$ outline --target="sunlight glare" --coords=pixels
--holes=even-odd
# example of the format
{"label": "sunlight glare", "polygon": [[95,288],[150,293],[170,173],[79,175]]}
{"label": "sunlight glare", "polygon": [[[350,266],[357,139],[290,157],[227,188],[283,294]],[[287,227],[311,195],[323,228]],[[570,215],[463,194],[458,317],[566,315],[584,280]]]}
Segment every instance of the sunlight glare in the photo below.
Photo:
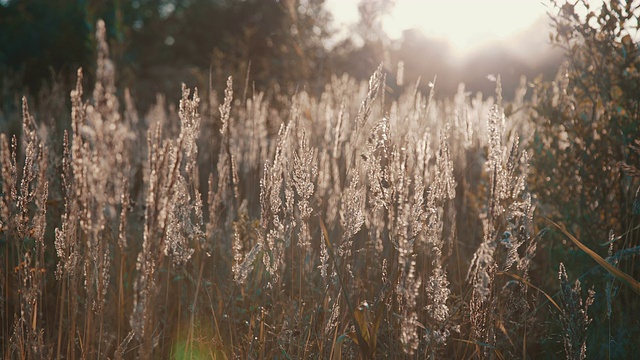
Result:
{"label": "sunlight glare", "polygon": [[421,29],[425,34],[447,38],[458,51],[473,48],[487,41],[503,39],[516,32],[524,29],[545,14],[546,8],[537,0],[481,0],[435,1],[406,0],[397,2],[394,10],[384,21],[385,30],[393,39],[401,36],[403,30],[409,26]]}
{"label": "sunlight glare", "polygon": [[[397,0],[390,14],[386,15],[383,20],[383,27],[386,33],[392,38],[399,38],[404,30],[414,28],[422,30],[426,35],[447,39],[455,50],[463,53],[478,47],[486,42],[505,39],[519,31],[523,30],[545,15],[549,8],[546,0],[458,0],[451,1],[433,0]],[[357,20],[357,1],[329,0],[328,5],[333,12],[338,25],[348,23]]]}

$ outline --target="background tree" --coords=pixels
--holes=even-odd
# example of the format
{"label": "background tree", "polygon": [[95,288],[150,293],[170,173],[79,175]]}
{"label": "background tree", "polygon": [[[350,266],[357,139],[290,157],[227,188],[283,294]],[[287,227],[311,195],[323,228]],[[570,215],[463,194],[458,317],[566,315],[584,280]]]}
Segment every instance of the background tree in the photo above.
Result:
{"label": "background tree", "polygon": [[333,55],[333,65],[339,72],[344,71],[358,79],[367,79],[382,62],[388,68],[384,69],[390,74],[394,72],[392,68],[390,53],[392,46],[392,41],[384,31],[382,25],[382,20],[384,16],[390,13],[394,5],[393,1],[387,0],[361,0],[358,4],[358,21],[352,28],[351,36],[344,39],[334,46],[332,50]]}
{"label": "background tree", "polygon": [[[131,88],[138,105],[145,111],[155,100],[156,93],[163,93],[172,98],[180,97],[180,87],[175,85],[184,82],[207,89],[210,68],[214,70],[213,84],[224,84],[224,79],[230,74],[245,76],[251,61],[251,80],[260,88],[267,88],[277,80],[279,85],[293,91],[310,84],[311,80],[321,78],[328,52],[323,43],[329,36],[328,25],[330,17],[324,8],[324,0],[297,1],[256,0],[240,1],[189,0],[80,1],[42,0],[17,1],[13,0],[0,5],[0,72],[25,75],[16,83],[24,84],[29,93],[37,94],[45,80],[51,80],[51,73],[62,74],[70,90],[78,66],[87,69],[86,73],[93,73],[94,46],[93,25],[100,18],[105,19],[111,52],[118,71],[117,83],[120,89]],[[25,93],[21,87],[6,93]]]}

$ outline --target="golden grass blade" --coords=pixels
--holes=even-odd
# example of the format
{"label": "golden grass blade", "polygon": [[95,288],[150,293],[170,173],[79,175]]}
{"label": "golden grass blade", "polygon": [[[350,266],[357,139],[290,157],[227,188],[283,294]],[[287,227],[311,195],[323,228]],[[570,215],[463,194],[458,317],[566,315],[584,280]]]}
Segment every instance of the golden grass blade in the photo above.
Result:
{"label": "golden grass blade", "polygon": [[450,339],[457,341],[458,341],[472,345],[475,345],[476,349],[475,353],[479,353],[479,348],[482,347],[488,348],[494,351],[495,354],[498,359],[504,359],[504,357],[500,351],[494,346],[490,345],[490,344],[474,340],[469,340],[457,338],[452,338]]}
{"label": "golden grass blade", "polygon": [[331,358],[337,360],[341,360],[342,358],[342,344],[343,346],[344,340],[348,337],[352,337],[348,334],[344,334],[340,336],[339,336],[335,342],[334,343],[334,349]]}
{"label": "golden grass blade", "polygon": [[368,324],[364,313],[362,309],[358,308],[354,309],[354,316],[362,335],[362,337],[367,344],[370,344],[370,335],[368,329]]}
{"label": "golden grass blade", "polygon": [[633,291],[640,295],[640,282],[639,282],[629,275],[623,272],[609,263],[592,250],[583,244],[576,238],[572,235],[562,226],[558,224],[547,218],[546,219],[554,225],[566,236],[575,244],[592,258],[600,265],[613,275],[625,283],[630,286]]}

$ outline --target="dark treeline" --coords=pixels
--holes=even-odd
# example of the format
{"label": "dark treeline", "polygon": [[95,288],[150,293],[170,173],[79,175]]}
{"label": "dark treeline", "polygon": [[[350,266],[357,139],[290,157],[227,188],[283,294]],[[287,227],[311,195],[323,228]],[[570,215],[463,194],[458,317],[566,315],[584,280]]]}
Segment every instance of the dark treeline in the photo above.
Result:
{"label": "dark treeline", "polygon": [[[130,88],[138,106],[144,111],[155,102],[157,92],[173,99],[179,97],[179,82],[208,89],[209,79],[217,91],[229,73],[243,79],[249,70],[251,83],[259,90],[273,89],[275,85],[285,93],[292,93],[301,87],[318,93],[330,75],[346,72],[359,79],[365,79],[383,62],[389,74],[395,74],[395,65],[402,60],[405,64],[405,78],[409,81],[438,77],[438,96],[448,97],[455,93],[460,82],[465,82],[469,91],[492,93],[494,84],[486,79],[486,75],[503,71],[502,78],[506,98],[512,97],[522,74],[530,79],[542,73],[550,77],[556,74],[559,57],[550,52],[531,60],[524,60],[503,44],[494,44],[468,56],[468,60],[456,60],[449,44],[444,41],[433,39],[415,30],[406,31],[400,39],[391,40],[381,31],[380,18],[391,6],[363,0],[359,5],[360,19],[353,27],[351,37],[335,42],[331,15],[325,8],[323,0],[298,1],[256,0],[236,1],[208,0],[118,1],[8,0],[0,4],[0,71],[5,79],[14,79],[15,86],[3,90],[2,110],[5,115],[17,109],[16,93],[38,94],[47,83],[60,82],[66,94],[71,87],[78,67],[84,67],[91,75],[95,60],[94,24],[98,18],[104,19],[107,26],[111,58],[115,60],[118,88]],[[548,31],[545,23],[529,31]],[[427,91],[428,81],[423,81],[421,90]]]}

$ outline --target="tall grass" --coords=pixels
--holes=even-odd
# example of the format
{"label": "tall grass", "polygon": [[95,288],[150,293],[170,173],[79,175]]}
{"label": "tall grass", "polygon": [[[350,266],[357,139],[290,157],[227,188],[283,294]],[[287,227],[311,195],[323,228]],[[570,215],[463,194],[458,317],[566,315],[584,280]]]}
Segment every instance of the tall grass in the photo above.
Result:
{"label": "tall grass", "polygon": [[[412,85],[396,84],[402,93],[394,98],[386,93],[386,78],[381,66],[367,82],[359,83],[346,75],[333,77],[318,97],[301,90],[290,98],[253,91],[238,99],[231,76],[220,102],[211,88],[204,102],[198,90],[183,86],[178,112],[168,111],[161,96],[150,114],[139,116],[127,91],[124,112],[120,108],[102,22],[97,23],[98,65],[92,97],[85,96],[81,69],[71,97],[71,127],[64,135],[61,155],[48,153],[46,132],[36,124],[24,99],[22,145],[2,134],[1,222],[2,238],[2,355],[6,358],[356,358],[528,358],[540,356],[544,313],[551,303],[559,307],[560,324],[574,331],[576,338],[563,338],[568,357],[582,357],[589,320],[577,285],[571,288],[561,266],[561,307],[531,282],[539,239],[533,221],[536,200],[527,190],[529,154],[522,149],[520,132],[529,132],[525,111],[505,117],[498,76],[496,98],[469,97],[462,86],[454,100],[435,102],[432,92],[425,96]],[[52,201],[60,201],[59,211],[46,211]],[[524,106],[522,97],[509,106]],[[49,191],[49,181],[59,185]],[[280,107],[270,103],[277,96]]]}

